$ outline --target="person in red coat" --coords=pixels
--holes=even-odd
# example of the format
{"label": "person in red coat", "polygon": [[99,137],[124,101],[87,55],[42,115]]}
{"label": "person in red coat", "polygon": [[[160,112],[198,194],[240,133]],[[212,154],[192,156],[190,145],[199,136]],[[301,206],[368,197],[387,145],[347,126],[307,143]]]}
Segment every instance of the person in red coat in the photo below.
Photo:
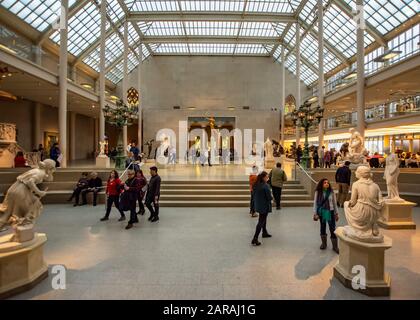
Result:
{"label": "person in red coat", "polygon": [[120,209],[120,205],[119,200],[122,189],[122,182],[119,178],[118,172],[114,169],[110,174],[107,184],[106,190],[107,200],[106,213],[104,217],[99,220],[104,221],[109,220],[109,216],[112,208],[112,205],[115,204],[115,206],[119,211],[121,215],[118,221],[122,221],[126,220],[124,212]]}
{"label": "person in red coat", "polygon": [[14,160],[14,166],[15,168],[22,167],[27,167],[26,162],[26,158],[25,160],[23,152],[19,151],[16,156]]}
{"label": "person in red coat", "polygon": [[143,200],[145,195],[145,191],[147,190],[143,190],[148,183],[147,179],[144,175],[142,170],[139,170],[136,174],[136,176],[140,184],[140,191],[138,195],[139,211],[137,214],[144,215],[145,213],[145,208],[143,202]]}

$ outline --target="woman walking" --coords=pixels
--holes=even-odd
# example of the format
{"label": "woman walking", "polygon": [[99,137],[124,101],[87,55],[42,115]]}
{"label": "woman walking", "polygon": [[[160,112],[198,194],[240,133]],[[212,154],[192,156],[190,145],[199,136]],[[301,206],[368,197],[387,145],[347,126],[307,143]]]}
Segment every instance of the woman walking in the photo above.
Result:
{"label": "woman walking", "polygon": [[148,183],[147,179],[144,175],[142,170],[139,170],[136,175],[137,178],[139,182],[139,186],[140,190],[138,194],[139,212],[136,214],[144,215],[145,213],[145,208],[143,202],[144,197],[145,195],[145,191],[148,189],[144,190]]}
{"label": "woman walking", "polygon": [[268,213],[272,212],[272,197],[270,189],[268,183],[269,177],[267,172],[264,171],[258,175],[257,180],[253,189],[254,197],[254,202],[255,210],[259,215],[258,223],[256,227],[256,231],[252,241],[252,245],[257,246],[262,244],[257,240],[262,229],[263,232],[262,237],[267,238],[272,237],[267,231],[266,225]]}
{"label": "woman walking", "polygon": [[313,217],[314,221],[320,221],[320,234],[322,242],[320,248],[321,250],[325,250],[327,247],[327,241],[326,224],[328,223],[330,232],[330,236],[334,252],[339,253],[337,238],[335,234],[336,222],[339,218],[337,204],[335,196],[328,179],[325,178],[320,180],[316,188],[314,199],[314,207],[313,205],[314,216]]}
{"label": "woman walking", "polygon": [[106,213],[104,217],[99,220],[101,221],[105,221],[109,220],[109,217],[113,203],[119,211],[121,216],[118,221],[122,221],[126,220],[124,212],[120,209],[119,200],[120,194],[122,190],[122,183],[116,170],[112,170],[108,179],[107,183],[106,192],[107,198]]}

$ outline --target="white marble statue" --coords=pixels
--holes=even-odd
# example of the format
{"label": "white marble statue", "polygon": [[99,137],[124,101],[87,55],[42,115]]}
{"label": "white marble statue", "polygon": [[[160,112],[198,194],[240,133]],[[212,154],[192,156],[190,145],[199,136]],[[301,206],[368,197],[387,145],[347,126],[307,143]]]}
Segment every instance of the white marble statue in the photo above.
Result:
{"label": "white marble statue", "polygon": [[383,242],[383,235],[379,233],[378,221],[382,215],[382,210],[384,203],[379,186],[373,182],[370,166],[359,166],[356,171],[356,178],[360,179],[352,184],[351,200],[344,203],[344,209],[346,218],[349,225],[344,227],[344,233],[349,237],[362,242],[374,242],[376,243]]}
{"label": "white marble statue", "polygon": [[398,177],[400,173],[399,166],[399,160],[396,154],[389,154],[386,158],[386,164],[384,172],[384,179],[386,180],[387,190],[388,195],[385,199],[386,202],[404,202],[405,200],[400,198],[398,188]]}
{"label": "white marble statue", "polygon": [[40,199],[46,195],[46,191],[39,190],[37,186],[45,181],[49,182],[53,180],[53,174],[55,171],[55,160],[48,159],[39,163],[39,167],[26,172],[17,177],[17,181],[8,189],[4,202],[0,206],[0,229],[9,224],[15,227],[33,224],[36,218],[41,214],[42,206]]}
{"label": "white marble statue", "polygon": [[265,156],[265,160],[268,161],[274,161],[273,150],[273,145],[270,139],[268,137],[266,141],[264,144]]}
{"label": "white marble statue", "polygon": [[100,154],[98,155],[102,156],[105,156],[106,154],[105,149],[106,151],[106,147],[108,143],[105,141],[101,141],[99,142],[100,148]]}
{"label": "white marble statue", "polygon": [[346,160],[350,160],[352,163],[357,164],[366,163],[366,149],[364,146],[364,140],[360,133],[353,128],[352,128],[348,131],[352,134],[351,135],[349,142],[349,156],[348,154],[349,159],[344,159]]}

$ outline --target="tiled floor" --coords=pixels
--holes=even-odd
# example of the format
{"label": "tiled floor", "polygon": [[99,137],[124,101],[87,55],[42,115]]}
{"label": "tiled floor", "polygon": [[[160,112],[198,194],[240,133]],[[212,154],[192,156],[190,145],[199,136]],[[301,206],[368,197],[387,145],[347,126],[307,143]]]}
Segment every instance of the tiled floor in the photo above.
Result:
{"label": "tiled floor", "polygon": [[[53,290],[51,286],[52,275],[30,291],[13,297],[17,299],[370,299],[365,296],[347,289],[332,276],[332,269],[338,257],[331,249],[319,251],[318,223],[312,222],[310,208],[286,208],[269,216],[268,227],[274,238],[264,240],[261,247],[251,247],[250,242],[257,221],[249,217],[245,209],[225,209],[163,208],[159,224],[151,224],[143,217],[138,226],[128,231],[124,230],[125,223],[117,222],[116,212],[108,222],[98,222],[104,211],[104,206],[73,208],[69,205],[47,205],[37,225],[38,231],[47,233],[48,239],[45,248],[45,257],[48,265],[63,264],[67,269],[67,290]],[[393,247],[386,253],[386,268],[392,278],[391,299],[420,299],[420,232],[413,230],[385,231],[394,241]],[[415,208],[415,221],[420,226],[420,208]],[[343,213],[340,224],[344,223]]]}

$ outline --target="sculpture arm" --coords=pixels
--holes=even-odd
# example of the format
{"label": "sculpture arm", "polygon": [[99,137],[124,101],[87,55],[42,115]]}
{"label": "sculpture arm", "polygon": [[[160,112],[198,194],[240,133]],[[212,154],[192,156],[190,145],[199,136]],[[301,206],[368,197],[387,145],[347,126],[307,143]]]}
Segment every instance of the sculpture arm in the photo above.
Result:
{"label": "sculpture arm", "polygon": [[39,189],[36,184],[33,178],[31,178],[27,181],[23,183],[35,194],[40,198],[45,196],[46,194],[46,192],[44,191],[39,190]]}

